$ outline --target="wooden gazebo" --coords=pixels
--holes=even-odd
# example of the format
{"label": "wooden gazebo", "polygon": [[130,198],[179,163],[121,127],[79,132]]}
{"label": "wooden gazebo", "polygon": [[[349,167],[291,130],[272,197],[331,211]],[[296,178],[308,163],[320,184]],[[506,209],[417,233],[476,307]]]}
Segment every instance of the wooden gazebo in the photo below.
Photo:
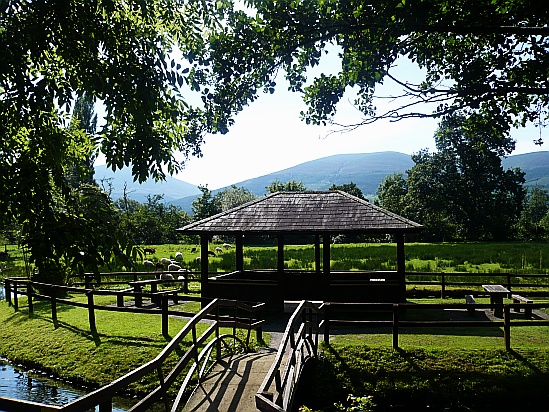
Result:
{"label": "wooden gazebo", "polygon": [[[346,302],[401,302],[405,300],[405,271],[404,234],[421,230],[423,226],[342,191],[307,191],[303,192],[278,192],[255,200],[235,208],[178,229],[182,234],[199,234],[201,246],[201,272],[202,296],[265,302],[269,308],[277,310],[283,308],[284,300],[299,300],[303,299]],[[396,271],[374,272],[341,271],[337,272],[330,271],[330,247],[332,235],[357,234],[392,234],[397,244]],[[244,270],[243,238],[248,234],[276,236],[278,247],[277,267],[272,270]],[[292,235],[314,235],[315,249],[315,262],[314,271],[289,271],[284,268],[284,242]],[[235,272],[209,278],[208,269],[208,241],[214,235],[229,235],[235,238]]]}

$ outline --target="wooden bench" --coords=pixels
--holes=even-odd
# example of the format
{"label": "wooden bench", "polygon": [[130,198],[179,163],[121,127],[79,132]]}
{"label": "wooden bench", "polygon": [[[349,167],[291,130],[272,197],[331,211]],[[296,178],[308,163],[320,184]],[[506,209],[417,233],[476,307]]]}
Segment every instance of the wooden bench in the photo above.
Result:
{"label": "wooden bench", "polygon": [[468,306],[468,312],[471,314],[475,312],[475,307],[473,306],[477,303],[472,295],[465,295],[465,299],[466,303]]}
{"label": "wooden bench", "polygon": [[117,307],[123,307],[124,305],[124,293],[131,292],[135,291],[134,290],[133,286],[132,288],[129,288],[121,290],[117,290]]}
{"label": "wooden bench", "polygon": [[[533,303],[533,301],[520,295],[514,294],[513,293],[511,297],[512,299],[514,304],[518,304],[523,303],[527,305],[524,312],[525,314],[526,319],[530,319],[532,315],[532,308],[527,306]],[[514,311],[519,312],[520,312],[520,307],[516,307],[515,306]]]}

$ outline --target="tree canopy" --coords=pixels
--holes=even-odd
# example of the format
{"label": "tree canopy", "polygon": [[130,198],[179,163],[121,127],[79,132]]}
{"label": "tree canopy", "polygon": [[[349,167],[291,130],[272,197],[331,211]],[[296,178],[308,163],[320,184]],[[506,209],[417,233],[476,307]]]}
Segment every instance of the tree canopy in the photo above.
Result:
{"label": "tree canopy", "polygon": [[[417,0],[333,1],[246,0],[242,3],[225,0],[120,0],[98,1],[66,0],[0,0],[0,174],[0,220],[2,224],[17,222],[32,243],[32,258],[41,258],[47,270],[49,256],[67,256],[67,262],[76,262],[81,251],[61,239],[67,228],[95,227],[82,215],[83,206],[97,201],[106,216],[112,212],[95,189],[72,187],[67,173],[78,170],[100,151],[111,168],[131,167],[134,178],[140,182],[179,171],[189,156],[199,155],[203,137],[208,133],[225,133],[233,122],[234,115],[256,99],[260,91],[274,93],[278,72],[284,73],[292,91],[301,93],[309,108],[301,114],[306,122],[316,124],[333,122],[337,104],[351,87],[356,95],[353,103],[363,116],[352,127],[384,118],[393,120],[417,116],[445,116],[457,110],[469,116],[479,113],[503,134],[510,126],[547,121],[549,52],[549,9],[544,2],[517,0]],[[88,103],[101,103],[105,116],[98,122],[96,132],[71,123],[76,96],[86,96]],[[376,111],[375,88],[389,78],[401,83],[406,103],[381,114]],[[394,65],[404,57],[422,69],[425,77],[416,84],[394,77]],[[342,67],[335,73],[308,78],[307,70],[320,64],[329,49],[334,48]],[[85,246],[87,231],[81,230],[77,244]],[[433,103],[436,109],[421,109],[423,103]],[[104,254],[96,263],[107,258],[110,252],[102,247]],[[103,244],[120,249],[120,245],[110,241]]]}
{"label": "tree canopy", "polygon": [[500,158],[514,150],[514,143],[508,135],[500,134],[488,119],[477,118],[473,119],[454,114],[443,119],[435,135],[436,144],[438,151],[433,153],[423,150],[411,156],[415,164],[408,172],[406,179],[401,175],[389,175],[379,187],[378,193],[380,204],[388,209],[425,225],[427,234],[434,240],[477,240],[484,239],[503,240],[511,237],[512,229],[520,214],[525,194],[524,183],[524,173],[516,169],[504,170]]}
{"label": "tree canopy", "polygon": [[267,192],[272,194],[278,192],[298,192],[307,190],[306,186],[304,185],[302,181],[297,182],[296,180],[286,181],[288,182],[282,182],[278,179],[273,182],[266,187]]}
{"label": "tree canopy", "polygon": [[[208,48],[203,49],[196,67],[208,84],[205,99],[209,105],[226,108],[230,115],[257,98],[259,91],[274,92],[277,74],[284,72],[291,90],[302,93],[308,108],[301,114],[306,123],[321,124],[333,122],[337,104],[351,87],[356,94],[354,104],[363,116],[354,123],[341,126],[355,127],[384,118],[395,120],[410,117],[441,117],[457,110],[487,114],[501,130],[531,122],[544,125],[548,116],[549,82],[547,74],[549,66],[549,9],[544,3],[520,0],[377,0],[372,2],[324,0],[320,1],[246,0],[247,10],[226,8],[226,24],[210,35]],[[391,79],[401,84],[403,101],[387,111],[377,112],[375,96],[376,87]],[[321,74],[309,79],[307,70],[323,63],[326,54],[335,48],[341,67],[336,74]],[[395,78],[395,65],[404,57],[422,69],[423,79]]]}
{"label": "tree canopy", "polygon": [[[150,177],[159,179],[182,168],[182,161],[176,160],[176,152],[182,152],[185,157],[199,153],[204,133],[217,130],[218,121],[205,108],[191,105],[182,95],[196,84],[187,68],[175,60],[175,53],[201,41],[203,33],[216,24],[216,4],[197,0],[108,1],[54,0],[33,1],[12,0],[0,2],[0,150],[0,224],[15,222],[22,228],[27,243],[31,246],[31,259],[39,263],[44,276],[50,267],[59,266],[63,257],[69,262],[74,261],[81,252],[76,245],[95,244],[90,231],[76,229],[84,227],[109,232],[104,226],[91,224],[78,206],[84,197],[102,196],[96,190],[74,187],[88,179],[84,165],[99,151],[105,156],[107,165],[114,169],[131,166],[134,178],[141,182]],[[82,116],[82,107],[75,103],[77,96],[86,96],[88,109],[95,103],[101,103],[105,117],[98,122],[96,134]],[[105,261],[112,251],[101,246],[105,253],[95,266]],[[66,241],[61,239],[69,228],[74,231]],[[110,213],[110,206],[98,201],[105,213]],[[105,246],[121,248],[112,242],[103,242]],[[72,123],[73,114],[80,119],[80,124]],[[78,235],[71,246],[67,241]]]}

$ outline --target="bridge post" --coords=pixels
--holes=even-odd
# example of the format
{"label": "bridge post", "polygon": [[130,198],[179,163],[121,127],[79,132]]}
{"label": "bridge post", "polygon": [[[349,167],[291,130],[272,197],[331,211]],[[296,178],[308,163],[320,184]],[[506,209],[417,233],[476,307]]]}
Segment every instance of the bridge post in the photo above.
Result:
{"label": "bridge post", "polygon": [[99,412],[112,412],[113,408],[112,407],[112,399],[109,399],[99,404]]}
{"label": "bridge post", "polygon": [[167,336],[169,335],[168,308],[168,295],[163,293],[161,301],[162,319],[162,332],[163,336]]}

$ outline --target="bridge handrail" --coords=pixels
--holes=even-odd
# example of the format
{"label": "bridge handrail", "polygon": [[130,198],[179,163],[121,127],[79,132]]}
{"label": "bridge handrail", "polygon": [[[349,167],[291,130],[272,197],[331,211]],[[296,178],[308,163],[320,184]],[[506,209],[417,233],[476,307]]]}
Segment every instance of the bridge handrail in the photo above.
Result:
{"label": "bridge handrail", "polygon": [[[318,335],[321,325],[322,306],[317,307],[313,302],[302,300],[290,318],[274,361],[256,394],[256,407],[261,411],[277,411],[281,412],[291,410],[295,389],[307,360],[317,356],[318,342]],[[286,352],[289,345],[289,353],[285,363],[283,362]],[[270,390],[274,381],[274,393]]]}
{"label": "bridge handrail", "polygon": [[[133,406],[131,411],[145,411],[153,403],[163,398],[166,402],[166,392],[190,361],[194,361],[184,381],[184,385],[188,385],[194,373],[198,368],[200,361],[207,363],[214,344],[217,349],[217,358],[221,358],[221,344],[228,338],[232,338],[244,343],[238,336],[230,334],[219,335],[220,322],[216,320],[201,336],[197,337],[196,330],[198,323],[204,320],[210,320],[219,307],[226,307],[230,302],[214,299],[190,320],[172,340],[154,359],[110,383],[58,409],[64,412],[77,412],[110,402],[117,392],[125,389],[132,383],[151,373],[158,372],[159,386]],[[164,377],[161,368],[164,362],[179,346],[182,341],[190,332],[192,336],[192,345],[180,359],[172,370]],[[206,342],[213,333],[217,336],[204,347],[199,354],[198,347]],[[260,304],[252,306],[248,305],[248,309],[253,312],[259,310],[264,304]],[[205,368],[200,368],[198,379],[202,377],[205,372]],[[255,322],[252,327],[259,327],[261,323]],[[246,307],[242,303],[238,302],[238,307]]]}

